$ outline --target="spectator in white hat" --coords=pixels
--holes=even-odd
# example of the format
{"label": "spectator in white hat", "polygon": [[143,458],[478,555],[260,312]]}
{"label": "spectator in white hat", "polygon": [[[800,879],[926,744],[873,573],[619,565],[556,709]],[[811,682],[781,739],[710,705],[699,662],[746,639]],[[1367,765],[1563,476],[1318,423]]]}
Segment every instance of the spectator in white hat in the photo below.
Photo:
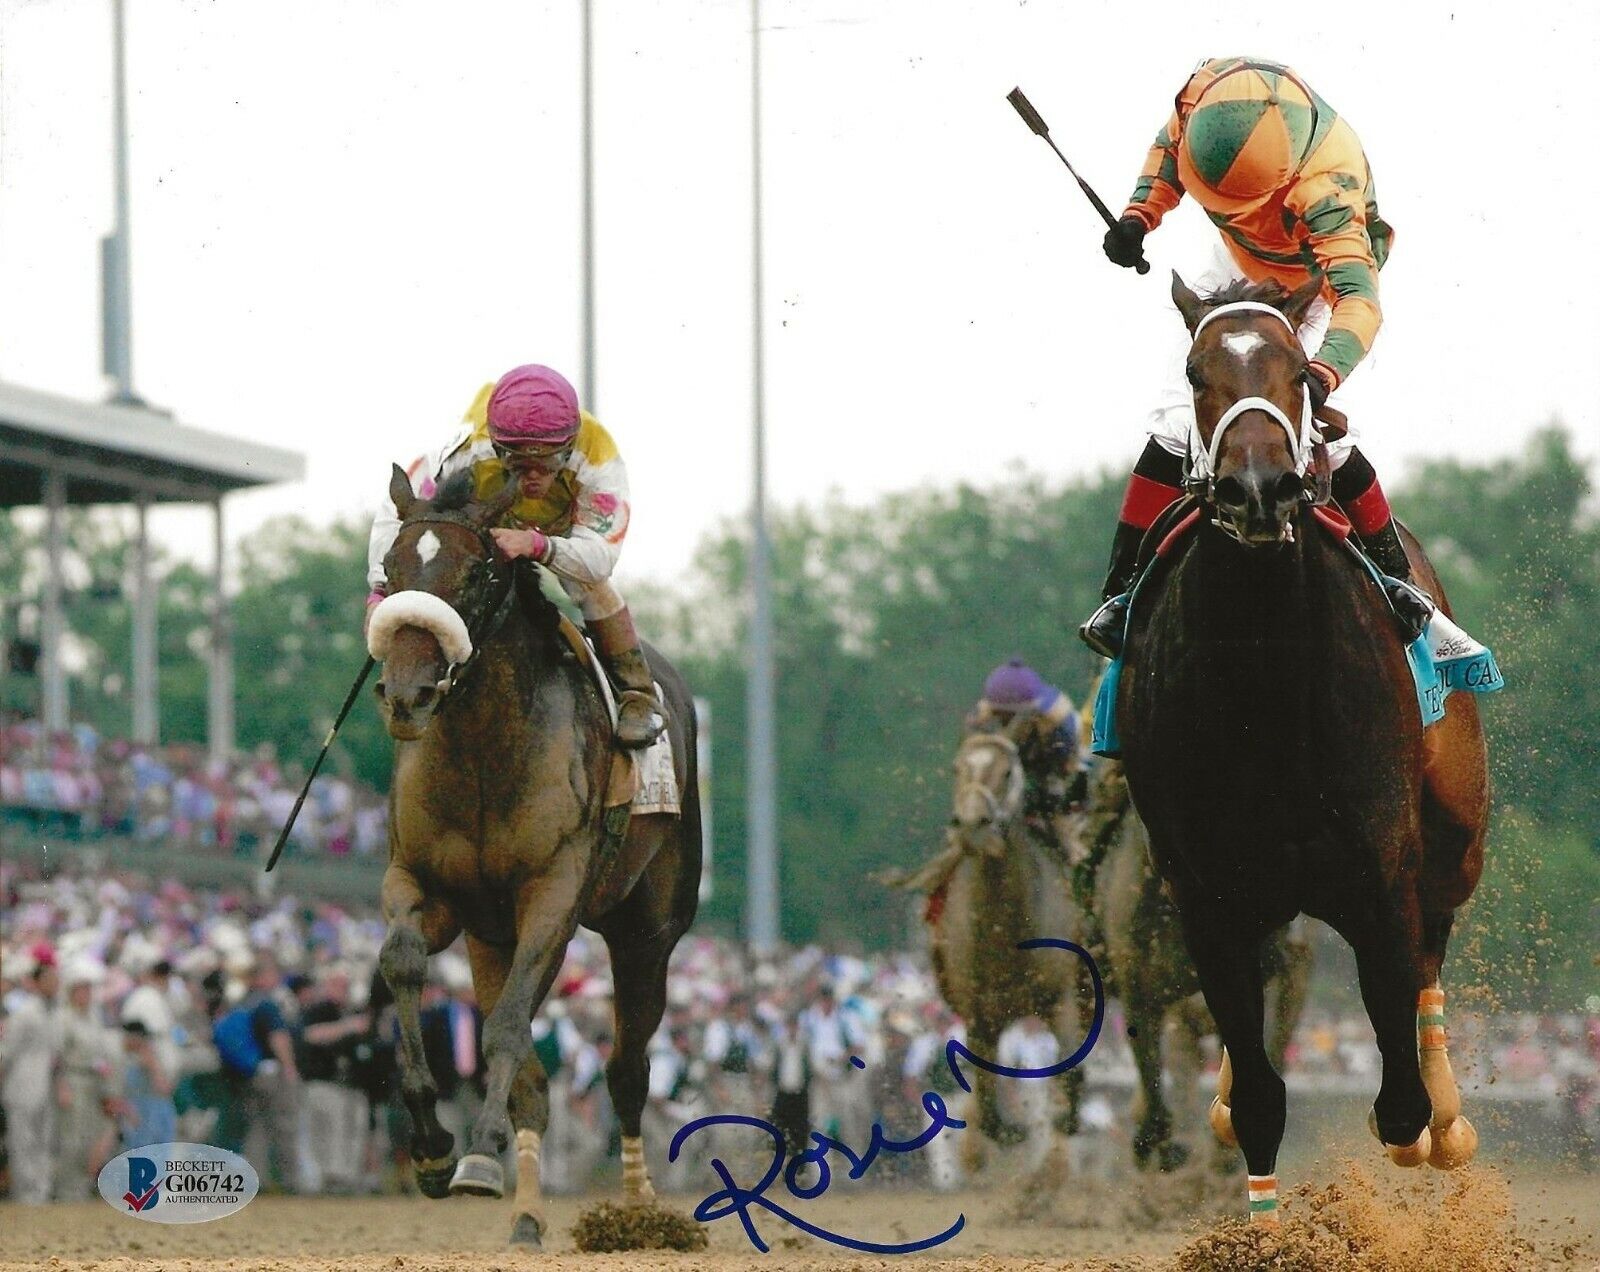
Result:
{"label": "spectator in white hat", "polygon": [[54,1099],[53,1078],[60,1051],[60,1029],[55,1005],[60,978],[53,951],[42,944],[26,955],[19,988],[0,1036],[0,1104],[4,1107],[13,1199],[26,1204],[42,1204],[50,1200],[53,1178]]}
{"label": "spectator in white hat", "polygon": [[105,1161],[116,1151],[117,1133],[113,1115],[122,1094],[120,1038],[105,1022],[101,1005],[95,1000],[105,979],[105,967],[83,954],[68,962],[61,976],[68,1003],[60,1013],[61,1045],[56,1092],[57,1102],[55,1172],[53,1194],[56,1200],[77,1200],[92,1197],[94,1180]]}

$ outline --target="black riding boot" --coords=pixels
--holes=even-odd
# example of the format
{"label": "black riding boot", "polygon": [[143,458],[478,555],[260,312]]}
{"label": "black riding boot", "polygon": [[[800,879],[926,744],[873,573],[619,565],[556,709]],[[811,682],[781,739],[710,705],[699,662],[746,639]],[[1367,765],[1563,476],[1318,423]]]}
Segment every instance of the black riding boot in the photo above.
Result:
{"label": "black riding boot", "polygon": [[1102,591],[1102,603],[1079,629],[1079,636],[1092,650],[1104,657],[1114,659],[1120,654],[1126,629],[1128,606],[1126,595],[1134,580],[1138,551],[1146,530],[1120,521],[1115,531],[1108,573]]}
{"label": "black riding boot", "polygon": [[1371,560],[1389,580],[1384,589],[1401,627],[1405,641],[1408,645],[1423,633],[1436,607],[1428,596],[1411,581],[1410,563],[1392,517],[1377,531],[1362,539],[1362,543]]}
{"label": "black riding boot", "polygon": [[1427,626],[1435,607],[1430,598],[1412,583],[1410,563],[1376,474],[1369,460],[1356,447],[1333,477],[1333,496],[1355,523],[1363,522],[1363,512],[1375,520],[1380,516],[1384,518],[1378,529],[1364,533],[1357,531],[1362,546],[1376,567],[1393,581],[1384,588],[1408,644],[1415,640]]}

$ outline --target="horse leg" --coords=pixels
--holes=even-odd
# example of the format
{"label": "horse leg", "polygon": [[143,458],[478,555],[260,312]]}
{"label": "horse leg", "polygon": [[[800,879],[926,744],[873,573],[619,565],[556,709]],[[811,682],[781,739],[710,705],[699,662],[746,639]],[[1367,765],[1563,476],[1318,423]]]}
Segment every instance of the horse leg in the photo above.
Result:
{"label": "horse leg", "polygon": [[410,1149],[419,1190],[430,1199],[447,1197],[449,1180],[456,1165],[453,1138],[439,1123],[436,1115],[437,1087],[424,1054],[420,1017],[420,997],[426,975],[427,957],[451,943],[460,927],[443,903],[426,901],[414,875],[406,868],[390,864],[385,873],[381,890],[382,909],[389,926],[380,954],[379,967],[393,994],[399,1026],[399,1063],[402,1097],[414,1124]]}
{"label": "horse leg", "polygon": [[641,1120],[649,1091],[648,1045],[661,1020],[666,1004],[668,959],[678,936],[674,928],[636,947],[608,940],[613,972],[615,1045],[606,1065],[607,1085],[620,1126],[623,1169],[624,1202],[648,1201],[655,1196],[644,1151]]}
{"label": "horse leg", "polygon": [[[508,1105],[516,1140],[517,1160],[515,1206],[511,1244],[538,1249],[542,1244],[542,1234],[547,1228],[540,1191],[539,1160],[541,1139],[548,1125],[548,1082],[537,1056],[531,1054],[518,1070],[512,1084]],[[480,1011],[487,1016],[499,1003],[511,961],[506,950],[480,942],[469,935],[466,942],[475,993]]]}
{"label": "horse leg", "polygon": [[[1432,1142],[1428,1163],[1438,1169],[1452,1170],[1471,1161],[1477,1150],[1478,1136],[1471,1122],[1461,1114],[1460,1093],[1450,1064],[1444,1015],[1445,993],[1436,978],[1419,992],[1417,1010],[1420,1070],[1432,1107],[1430,1130]],[[1442,951],[1444,935],[1437,939]],[[1448,932],[1449,922],[1446,918],[1443,929]]]}
{"label": "horse leg", "polygon": [[1142,1114],[1132,1145],[1137,1166],[1142,1171],[1149,1167],[1152,1153],[1159,1171],[1168,1172],[1180,1168],[1188,1158],[1188,1149],[1172,1139],[1171,1115],[1163,1092],[1163,1005],[1144,1000],[1126,1004],[1129,1024],[1129,1043],[1137,1067]]}
{"label": "horse leg", "polygon": [[[508,1107],[513,1081],[528,1063],[538,1064],[532,1049],[530,1020],[554,978],[576,924],[578,880],[555,879],[547,875],[528,881],[519,891],[516,901],[518,938],[497,1004],[484,1018],[483,1041],[487,1072],[484,1102],[468,1135],[468,1152],[460,1159],[450,1183],[452,1193],[499,1197],[504,1195],[504,1171],[499,1159],[507,1141]],[[529,1120],[538,1115],[530,1105],[523,1106]],[[527,1142],[536,1162],[537,1142]]]}
{"label": "horse leg", "polygon": [[[977,1101],[979,1116],[979,1127],[983,1134],[999,1146],[1006,1147],[1016,1146],[1026,1138],[1026,1128],[1007,1119],[1000,1104],[998,1087],[993,1074],[979,1067],[974,1075],[974,1091]],[[985,1022],[974,1026],[968,1045],[979,1056],[993,1060],[997,1054],[998,1040],[1001,1029],[997,1023]]]}
{"label": "horse leg", "polygon": [[1228,919],[1208,914],[1195,915],[1193,906],[1180,907],[1186,938],[1204,994],[1225,1050],[1223,1079],[1219,1080],[1219,1102],[1226,1108],[1231,1098],[1230,1127],[1245,1157],[1248,1176],[1249,1215],[1253,1222],[1277,1223],[1276,1157],[1286,1123],[1286,1087],[1267,1056],[1264,1044],[1264,1001],[1258,942],[1239,939]]}
{"label": "horse leg", "polygon": [[1382,1081],[1368,1123],[1395,1164],[1407,1167],[1421,1165],[1431,1153],[1431,1103],[1420,1072],[1417,1042],[1417,1007],[1420,995],[1415,964],[1403,938],[1387,924],[1370,925],[1350,942],[1356,956],[1361,993],[1382,1058]]}

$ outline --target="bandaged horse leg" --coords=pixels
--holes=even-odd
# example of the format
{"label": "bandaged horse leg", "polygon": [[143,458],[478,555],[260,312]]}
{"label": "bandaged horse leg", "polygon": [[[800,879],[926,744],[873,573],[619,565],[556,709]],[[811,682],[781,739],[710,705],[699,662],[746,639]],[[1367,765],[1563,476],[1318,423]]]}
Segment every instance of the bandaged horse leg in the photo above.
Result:
{"label": "bandaged horse leg", "polygon": [[453,942],[459,927],[446,907],[436,900],[425,903],[421,889],[411,872],[392,864],[386,869],[381,889],[382,909],[390,927],[380,952],[379,967],[394,996],[399,1028],[399,1062],[402,1097],[414,1125],[410,1148],[419,1191],[434,1199],[446,1197],[451,1175],[456,1166],[453,1137],[439,1123],[436,1112],[438,1090],[428,1066],[422,1040],[420,998],[426,976],[427,956]]}
{"label": "bandaged horse leg", "polygon": [[1476,1153],[1478,1138],[1475,1128],[1461,1113],[1460,1093],[1449,1061],[1444,1014],[1445,994],[1437,982],[1419,993],[1417,1017],[1421,1074],[1433,1107],[1430,1124],[1432,1147],[1427,1161],[1437,1169],[1451,1170],[1468,1163]]}
{"label": "bandaged horse leg", "polygon": [[[543,1206],[540,1177],[541,1142],[549,1124],[550,1107],[547,1076],[536,1054],[530,1053],[514,1076],[508,1100],[508,1111],[515,1135],[516,1161],[516,1192],[511,1244],[539,1248],[548,1225]],[[512,951],[488,944],[468,935],[466,941],[475,995],[481,1012],[487,1017],[499,1004],[511,968]]]}
{"label": "bandaged horse leg", "polygon": [[576,925],[576,903],[582,879],[545,875],[526,882],[516,896],[517,942],[499,999],[485,1017],[482,1040],[488,1073],[483,1105],[470,1131],[467,1152],[458,1164],[450,1183],[451,1193],[499,1197],[504,1195],[504,1171],[500,1159],[508,1141],[508,1108],[513,1082],[527,1063],[535,1062],[529,1025],[535,1005],[543,1000],[555,976]]}
{"label": "bandaged horse leg", "polygon": [[510,1092],[509,1111],[515,1134],[516,1162],[516,1184],[512,1244],[539,1247],[548,1225],[542,1197],[540,1162],[542,1140],[549,1118],[548,1079],[537,1056],[530,1056],[518,1071]]}
{"label": "bandaged horse leg", "polygon": [[621,1131],[624,1202],[643,1202],[655,1197],[646,1159],[641,1121],[649,1090],[648,1044],[662,1017],[666,1001],[666,965],[674,939],[668,934],[660,934],[635,946],[607,936],[613,968],[615,1045],[606,1065],[606,1079]]}
{"label": "bandaged horse leg", "polygon": [[605,667],[621,691],[618,700],[617,744],[629,749],[643,748],[654,742],[666,726],[665,708],[660,700],[627,604],[608,579],[586,584],[564,579],[563,586],[579,605]]}

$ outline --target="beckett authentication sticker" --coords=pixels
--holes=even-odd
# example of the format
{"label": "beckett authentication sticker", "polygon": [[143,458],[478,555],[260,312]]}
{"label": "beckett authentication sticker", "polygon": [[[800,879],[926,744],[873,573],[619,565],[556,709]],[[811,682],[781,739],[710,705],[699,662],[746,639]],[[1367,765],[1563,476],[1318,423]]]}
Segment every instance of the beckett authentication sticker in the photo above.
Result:
{"label": "beckett authentication sticker", "polygon": [[123,1214],[150,1221],[175,1224],[204,1222],[227,1216],[243,1208],[256,1194],[260,1185],[255,1169],[240,1155],[214,1146],[185,1143],[164,1143],[128,1150],[109,1161],[98,1175],[98,1191],[107,1203]]}

